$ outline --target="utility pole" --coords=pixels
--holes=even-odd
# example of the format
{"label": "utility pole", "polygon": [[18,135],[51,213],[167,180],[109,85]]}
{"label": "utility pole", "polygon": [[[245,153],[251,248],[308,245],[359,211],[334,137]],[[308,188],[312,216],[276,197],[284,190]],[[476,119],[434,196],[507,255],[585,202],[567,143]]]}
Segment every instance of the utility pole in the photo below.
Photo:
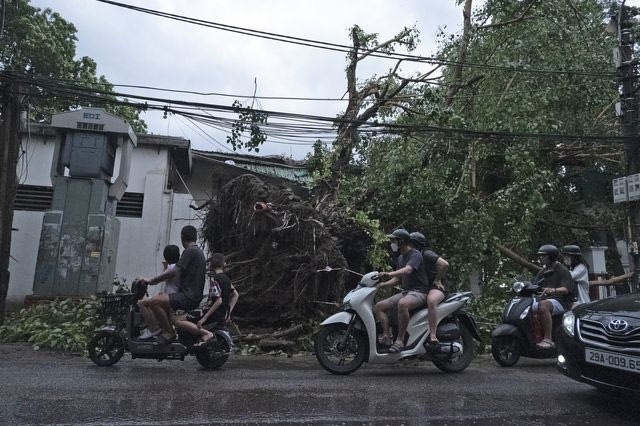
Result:
{"label": "utility pole", "polygon": [[10,278],[9,269],[12,229],[13,214],[16,191],[16,169],[19,151],[20,139],[20,84],[10,80],[2,86],[1,98],[0,123],[0,325],[4,320],[6,309],[6,300]]}
{"label": "utility pole", "polygon": [[[634,42],[632,17],[638,14],[638,9],[627,6],[622,1],[616,21],[619,44],[617,50],[617,70],[618,76],[621,80],[620,102],[621,108],[621,133],[628,138],[625,143],[625,150],[627,162],[627,176],[640,173],[638,121],[638,104],[635,91],[636,75],[635,71],[637,64],[634,58]],[[632,259],[632,269],[634,273],[632,281],[632,291],[638,291],[640,279],[640,253],[638,245],[640,238],[640,201],[632,202],[630,208],[631,230],[629,249]]]}

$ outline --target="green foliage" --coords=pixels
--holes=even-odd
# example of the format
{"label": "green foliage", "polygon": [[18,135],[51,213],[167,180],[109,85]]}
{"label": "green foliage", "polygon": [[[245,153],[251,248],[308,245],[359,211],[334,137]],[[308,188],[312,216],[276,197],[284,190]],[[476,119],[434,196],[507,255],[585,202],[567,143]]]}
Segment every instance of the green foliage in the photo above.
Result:
{"label": "green foliage", "polygon": [[313,152],[309,153],[306,158],[305,161],[306,166],[312,176],[313,181],[316,182],[327,177],[330,171],[331,161],[331,151],[323,144],[321,140],[317,140],[313,146]]}
{"label": "green foliage", "polygon": [[[235,111],[238,115],[238,120],[234,121],[231,131],[231,135],[227,137],[227,142],[231,144],[234,150],[245,148],[251,151],[259,152],[259,146],[263,144],[266,140],[266,135],[261,131],[260,126],[267,123],[268,115],[248,107],[243,106],[242,103],[236,100],[232,105]],[[247,133],[249,134],[243,140],[243,136]]]}
{"label": "green foliage", "polygon": [[8,318],[0,328],[0,342],[28,342],[32,344],[34,349],[45,348],[60,350],[76,353],[81,353],[85,350],[87,342],[96,327],[98,318],[97,314],[100,304],[99,300],[93,297],[88,299],[78,300],[65,299],[31,306]]}
{"label": "green foliage", "polygon": [[[6,2],[5,28],[0,45],[0,70],[35,76],[62,80],[96,88],[96,90],[112,92],[113,87],[104,76],[97,76],[95,61],[87,56],[76,58],[77,28],[53,10],[35,8],[29,4],[29,0],[19,0],[14,2]],[[139,116],[140,111],[132,107],[113,105],[107,102],[91,100],[85,97],[73,95],[65,96],[42,89],[35,89],[31,87],[24,87],[25,91],[36,100],[31,111],[33,120],[46,121],[54,113],[85,106],[102,107],[128,121],[136,132],[145,133],[147,128],[146,123]],[[113,100],[116,96],[107,96]]]}
{"label": "green foliage", "polygon": [[[602,194],[598,201],[587,203],[583,198],[587,171],[608,178],[625,172],[622,146],[561,138],[490,138],[478,136],[417,132],[409,135],[374,137],[359,148],[357,157],[351,161],[360,167],[340,183],[342,204],[378,220],[382,229],[389,230],[399,226],[423,232],[433,249],[449,261],[452,288],[465,288],[470,271],[479,271],[485,292],[491,292],[495,281],[522,272],[519,266],[507,261],[492,247],[491,242],[500,242],[527,257],[541,244],[552,242],[559,246],[577,241],[584,244],[596,237],[589,229],[598,228],[616,232],[622,210],[614,207],[608,194]],[[442,67],[442,78],[437,86],[410,88],[415,98],[409,106],[411,111],[382,111],[384,118],[397,124],[526,133],[583,134],[616,134],[618,125],[611,106],[619,96],[611,78],[557,73],[530,73],[464,66],[461,81],[455,81],[454,67]],[[526,19],[508,25],[480,28],[484,24],[508,21],[522,12],[522,1],[489,0],[475,11],[466,61],[475,64],[599,73],[615,72],[610,50],[616,43],[616,39],[602,30],[610,2],[594,0],[566,2],[536,2]],[[443,34],[439,35],[441,58],[457,62],[462,38]],[[445,100],[451,84],[461,87],[449,104]],[[493,302],[483,298],[477,303],[493,310]]]}
{"label": "green foliage", "polygon": [[388,252],[389,242],[387,235],[381,228],[378,220],[369,218],[367,214],[361,210],[352,211],[347,207],[347,213],[350,214],[355,224],[370,238],[371,242],[367,255],[367,261],[370,267],[376,270],[384,271],[389,269],[390,260]]}

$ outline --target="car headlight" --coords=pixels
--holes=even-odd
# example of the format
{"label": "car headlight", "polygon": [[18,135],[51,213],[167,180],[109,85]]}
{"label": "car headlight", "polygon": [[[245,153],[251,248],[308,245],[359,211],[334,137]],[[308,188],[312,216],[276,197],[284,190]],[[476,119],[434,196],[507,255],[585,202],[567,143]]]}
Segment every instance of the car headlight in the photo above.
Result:
{"label": "car headlight", "polygon": [[525,285],[523,282],[519,281],[518,281],[514,283],[512,288],[515,293],[519,293],[524,289]]}
{"label": "car headlight", "polygon": [[562,324],[563,329],[564,329],[567,334],[573,337],[574,336],[575,320],[575,316],[573,312],[572,311],[568,311],[563,315]]}
{"label": "car headlight", "polygon": [[527,316],[530,310],[530,306],[526,307],[520,316],[520,319],[525,319]]}

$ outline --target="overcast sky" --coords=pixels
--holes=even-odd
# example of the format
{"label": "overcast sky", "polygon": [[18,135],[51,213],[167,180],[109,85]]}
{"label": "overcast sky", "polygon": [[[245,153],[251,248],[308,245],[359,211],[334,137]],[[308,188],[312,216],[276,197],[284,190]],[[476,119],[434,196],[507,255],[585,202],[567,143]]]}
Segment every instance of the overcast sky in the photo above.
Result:
{"label": "overcast sky", "polygon": [[[251,95],[257,78],[257,95],[340,98],[346,90],[344,53],[327,51],[246,36],[169,20],[100,3],[93,0],[32,0],[33,6],[52,8],[78,28],[77,56],[91,56],[98,63],[98,72],[115,84],[132,84],[199,91]],[[188,0],[119,0],[126,3],[231,25],[348,45],[348,28],[356,23],[366,31],[379,33],[381,41],[390,37],[406,26],[416,26],[420,32],[421,43],[414,54],[431,55],[437,51],[435,37],[440,28],[451,34],[460,32],[462,27],[462,8],[453,0],[327,0],[320,1],[268,0]],[[221,147],[192,129],[183,118],[171,117],[164,119],[161,113],[150,112],[142,115],[152,133],[187,137],[196,149],[222,151]],[[260,104],[264,109],[334,116],[344,108],[344,102],[292,101],[261,100]],[[261,149],[260,154],[282,154],[300,159],[309,151],[309,146],[268,143]],[[370,58],[358,69],[360,78],[383,72],[391,65],[389,60]],[[145,92],[152,95],[230,105],[234,98],[212,97],[196,97],[180,94]],[[226,134],[219,131],[210,131],[213,137],[224,144]],[[640,4],[640,0],[628,0],[627,4]],[[415,68],[405,68],[405,72],[419,71]]]}
{"label": "overcast sky", "polygon": [[[244,95],[252,95],[256,78],[258,95],[339,98],[344,94],[346,86],[344,69],[346,63],[344,54],[251,37],[164,19],[88,0],[31,0],[35,7],[54,9],[78,29],[77,56],[91,56],[98,63],[98,72],[114,83],[129,84]],[[283,0],[192,0],[186,1],[164,0],[119,0],[126,3],[231,25],[349,45],[348,28],[356,23],[366,31],[380,33],[380,39],[387,39],[406,26],[416,25],[420,32],[421,42],[416,54],[428,55],[436,52],[435,36],[441,26],[448,33],[461,31],[462,11],[454,0],[341,0],[305,1]],[[221,151],[220,147],[190,128],[183,118],[171,117],[164,119],[160,113],[145,113],[143,117],[154,134],[183,136],[191,140],[194,148]],[[334,116],[343,108],[344,102],[325,102],[260,100],[264,109]],[[267,143],[259,154],[283,154],[302,159],[310,147]],[[390,61],[371,58],[361,67],[359,77],[364,78],[376,72],[384,72],[390,65]],[[192,97],[181,94],[167,94],[155,92],[154,95],[230,105],[235,98],[211,97]],[[224,132],[211,131],[212,136],[222,143],[225,139]]]}

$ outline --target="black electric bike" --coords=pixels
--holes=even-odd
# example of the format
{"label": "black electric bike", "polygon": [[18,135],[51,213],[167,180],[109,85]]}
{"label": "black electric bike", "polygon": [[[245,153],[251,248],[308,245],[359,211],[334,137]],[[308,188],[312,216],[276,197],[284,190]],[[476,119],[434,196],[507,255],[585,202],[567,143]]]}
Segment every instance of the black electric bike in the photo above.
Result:
{"label": "black electric bike", "polygon": [[96,330],[88,345],[89,358],[98,366],[109,366],[118,362],[127,351],[131,354],[132,359],[141,358],[164,360],[184,360],[187,355],[194,355],[202,366],[208,369],[220,368],[229,358],[232,348],[232,339],[229,333],[221,324],[211,321],[202,326],[212,332],[216,338],[214,342],[199,346],[194,346],[198,341],[198,336],[178,329],[178,339],[168,344],[163,344],[150,340],[140,340],[139,338],[143,323],[142,317],[139,311],[137,302],[146,294],[146,286],[134,280],[130,292],[107,294],[102,295],[102,302],[101,315],[106,323]]}
{"label": "black electric bike", "polygon": [[[533,358],[554,358],[558,355],[555,347],[543,349],[536,346],[536,337],[531,323],[532,307],[536,295],[540,294],[543,289],[539,284],[543,281],[541,280],[536,283],[518,281],[513,284],[513,290],[516,294],[504,309],[502,317],[503,324],[499,325],[492,333],[491,351],[494,358],[498,364],[504,367],[509,367],[515,365],[521,356]],[[555,342],[556,332],[562,321],[562,315],[555,315],[552,317],[553,323],[553,338]]]}

